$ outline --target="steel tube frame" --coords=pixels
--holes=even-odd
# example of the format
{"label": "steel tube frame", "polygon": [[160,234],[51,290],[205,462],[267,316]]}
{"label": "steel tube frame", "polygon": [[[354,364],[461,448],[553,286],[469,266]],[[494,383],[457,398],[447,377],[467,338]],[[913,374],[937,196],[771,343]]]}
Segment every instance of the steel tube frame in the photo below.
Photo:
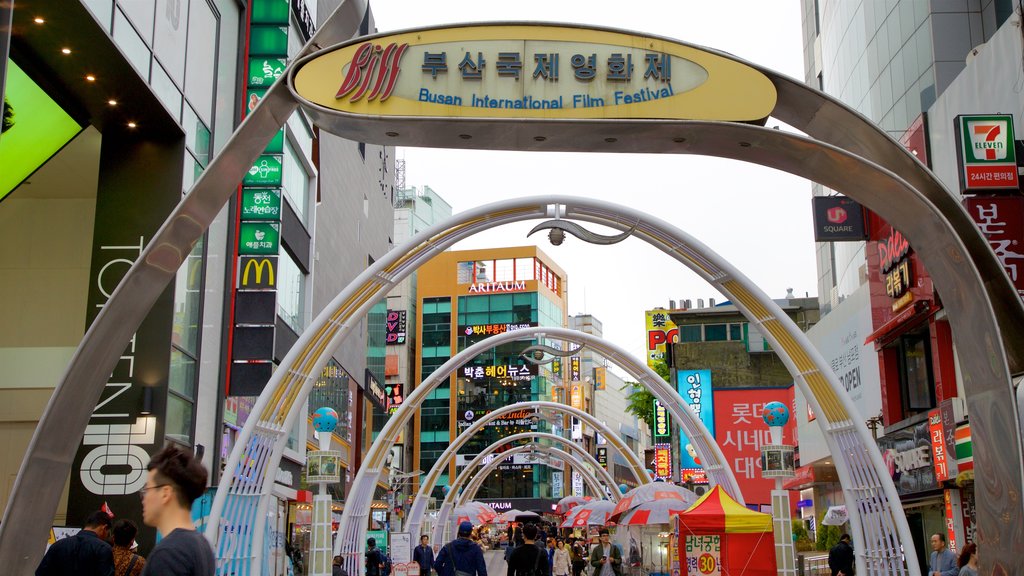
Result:
{"label": "steel tube frame", "polygon": [[[978,466],[987,471],[978,500],[978,541],[988,551],[981,559],[982,572],[991,572],[997,564],[1011,574],[1024,574],[1016,553],[1024,544],[1024,463],[1021,446],[1022,419],[1017,407],[1019,399],[1009,375],[1024,373],[1024,307],[999,261],[955,197],[909,152],[870,121],[837,100],[798,81],[713,50],[697,47],[762,70],[776,86],[779,100],[771,115],[812,136],[808,138],[753,126],[711,122],[621,121],[585,122],[502,122],[490,139],[463,140],[448,134],[465,131],[467,122],[452,119],[430,123],[400,117],[390,121],[406,128],[414,124],[436,134],[430,146],[557,150],[647,152],[713,155],[766,165],[817,181],[862,203],[902,231],[917,250],[947,308],[960,361],[973,430]],[[41,418],[25,456],[0,527],[0,563],[16,574],[30,574],[43,553],[38,543],[45,538],[77,445],[66,438],[80,436],[119,356],[157,298],[174,277],[174,272],[235,190],[240,177],[295,108],[295,99],[282,94],[277,82],[173,212],[126,275],[84,337]],[[300,53],[352,36],[366,9],[361,0],[345,0]],[[564,134],[564,138],[549,138],[546,142],[509,137],[509,128],[527,126]],[[364,119],[361,125],[368,142],[400,143],[372,129]],[[260,450],[278,434],[272,430],[245,449]],[[618,137],[620,145],[611,149],[603,138]],[[838,420],[827,424],[841,435],[843,426]],[[341,342],[334,329],[327,341]],[[488,128],[488,121],[470,125]],[[864,438],[857,430],[854,444]],[[345,119],[355,127],[361,120]],[[350,319],[353,308],[341,315]],[[267,420],[280,420],[268,412]]]}
{"label": "steel tube frame", "polygon": [[[462,488],[462,484],[468,484],[463,494],[468,495],[472,491],[475,495],[474,480],[480,480],[476,484],[477,489],[481,481],[488,474],[493,471],[506,459],[517,454],[533,450],[535,446],[519,446],[501,454],[498,458],[482,467],[477,475],[469,475],[461,474],[456,478],[459,482],[457,486],[453,484],[452,489],[445,497],[438,513],[438,521],[435,525],[431,537],[436,542],[441,542],[453,519],[453,511],[459,506],[455,503],[461,498],[458,492]],[[542,451],[562,458],[574,465],[582,468],[583,462],[574,456],[554,447],[543,447]],[[584,480],[592,490],[600,492],[600,485],[593,476],[585,475]]]}
{"label": "steel tube frame", "polygon": [[[591,456],[572,441],[553,434],[540,432],[530,432],[513,435],[499,440],[487,447],[476,456],[456,478],[457,479],[468,470],[472,470],[487,456],[503,445],[520,440],[545,439],[563,444],[571,450],[585,458]],[[426,504],[436,483],[423,482],[420,487],[410,509],[406,531],[413,534],[418,532],[424,515],[426,511]],[[618,495],[618,490],[613,478],[604,469],[596,466],[606,484],[613,490],[613,494]],[[444,469],[449,466],[450,459],[438,458],[427,477],[439,477],[440,473],[434,474],[436,468]],[[637,478],[639,482],[644,483],[644,474]],[[416,506],[421,502],[423,506]]]}

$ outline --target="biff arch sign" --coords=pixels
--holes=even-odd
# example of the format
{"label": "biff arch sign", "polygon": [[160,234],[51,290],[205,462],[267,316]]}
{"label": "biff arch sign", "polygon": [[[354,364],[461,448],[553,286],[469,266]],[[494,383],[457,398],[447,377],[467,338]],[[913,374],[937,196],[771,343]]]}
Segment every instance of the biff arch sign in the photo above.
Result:
{"label": "biff arch sign", "polygon": [[482,25],[413,31],[382,37],[323,51],[299,63],[292,82],[298,97],[318,107],[347,114],[398,117],[537,119],[656,119],[737,121],[763,124],[777,102],[775,87],[764,74],[735,61],[668,40],[611,31],[562,26],[520,25]]}

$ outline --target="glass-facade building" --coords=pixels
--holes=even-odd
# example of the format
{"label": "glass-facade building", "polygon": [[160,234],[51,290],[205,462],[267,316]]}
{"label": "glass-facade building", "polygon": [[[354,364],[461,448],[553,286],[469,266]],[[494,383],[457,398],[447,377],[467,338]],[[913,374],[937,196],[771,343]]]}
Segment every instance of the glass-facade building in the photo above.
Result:
{"label": "glass-facade building", "polygon": [[[565,274],[536,246],[442,253],[424,266],[418,274],[417,298],[419,302],[417,352],[417,385],[458,352],[490,336],[521,327],[536,326],[566,326]],[[553,399],[560,377],[551,371],[552,364],[538,366],[527,363],[519,354],[530,342],[518,341],[499,345],[462,366],[427,398],[415,425],[418,442],[416,458],[421,470],[429,470],[459,433],[496,408],[524,401]],[[543,462],[528,462],[522,458],[509,461],[484,481],[477,495],[482,498],[551,497],[551,475],[564,472]],[[513,434],[538,430],[550,432],[552,424],[514,412],[470,439],[437,485],[434,496],[443,497],[441,487],[450,483],[453,475],[488,445]]]}

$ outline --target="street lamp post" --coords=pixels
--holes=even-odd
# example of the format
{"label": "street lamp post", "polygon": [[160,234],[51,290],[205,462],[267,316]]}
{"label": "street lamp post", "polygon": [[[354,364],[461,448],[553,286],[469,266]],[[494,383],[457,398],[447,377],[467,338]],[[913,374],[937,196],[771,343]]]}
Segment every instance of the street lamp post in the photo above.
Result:
{"label": "street lamp post", "polygon": [[794,446],[783,444],[783,428],[789,420],[790,413],[785,404],[776,401],[767,403],[763,408],[762,418],[769,427],[772,443],[761,446],[762,477],[775,479],[775,489],[771,492],[773,521],[777,567],[777,575],[782,576],[796,576],[796,568],[794,544],[792,538],[792,523],[789,493],[782,488],[783,480],[794,477]]}

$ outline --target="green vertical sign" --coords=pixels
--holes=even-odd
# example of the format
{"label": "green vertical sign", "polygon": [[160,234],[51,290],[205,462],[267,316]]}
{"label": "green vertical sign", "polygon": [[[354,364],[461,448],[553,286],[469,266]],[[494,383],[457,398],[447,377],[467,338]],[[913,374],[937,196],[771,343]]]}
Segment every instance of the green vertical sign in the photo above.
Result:
{"label": "green vertical sign", "polygon": [[250,29],[250,37],[249,54],[252,56],[260,55],[275,56],[287,55],[287,46],[288,40],[287,27],[271,26],[263,26],[253,25]]}
{"label": "green vertical sign", "polygon": [[282,129],[277,132],[265,149],[265,154],[283,154],[284,130]]}
{"label": "green vertical sign", "polygon": [[275,222],[242,222],[240,225],[238,250],[240,255],[278,255],[280,246],[280,224]]}
{"label": "green vertical sign", "polygon": [[258,220],[281,221],[281,189],[254,188],[242,188],[242,220]]}
{"label": "green vertical sign", "polygon": [[274,155],[263,155],[258,158],[256,162],[249,170],[243,178],[243,185],[248,186],[280,187],[282,184],[282,157]]}
{"label": "green vertical sign", "polygon": [[250,57],[248,61],[248,79],[247,84],[251,87],[269,87],[278,78],[283,74],[286,66],[286,58],[258,57]]}
{"label": "green vertical sign", "polygon": [[283,26],[287,26],[289,22],[289,7],[288,0],[253,0],[250,2],[251,18],[251,24],[274,24]]}

